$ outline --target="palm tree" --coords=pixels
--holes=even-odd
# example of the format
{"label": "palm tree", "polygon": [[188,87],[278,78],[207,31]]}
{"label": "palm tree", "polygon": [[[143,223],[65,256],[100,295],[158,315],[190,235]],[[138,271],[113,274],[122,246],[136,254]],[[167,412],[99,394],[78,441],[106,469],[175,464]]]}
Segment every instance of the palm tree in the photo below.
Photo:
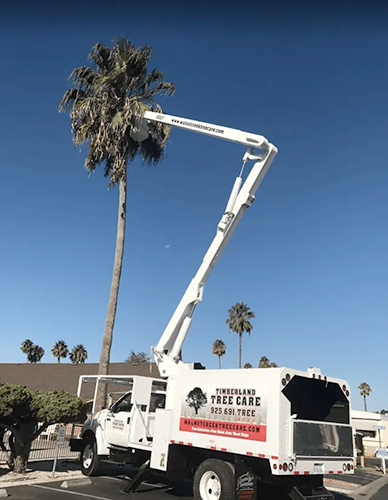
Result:
{"label": "palm tree", "polygon": [[244,369],[248,369],[253,368],[252,364],[251,364],[248,362],[244,364]]}
{"label": "palm tree", "polygon": [[[136,140],[139,122],[146,110],[150,110],[161,113],[162,109],[154,100],[160,94],[172,95],[175,90],[174,84],[163,81],[164,77],[162,72],[155,68],[147,75],[147,66],[152,54],[152,49],[146,46],[137,48],[126,38],[118,38],[112,49],[98,42],[92,49],[89,56],[93,67],[82,66],[73,70],[70,76],[74,86],[64,94],[59,105],[59,111],[69,111],[74,142],[76,146],[87,144],[88,152],[85,162],[86,170],[91,174],[99,164],[104,164],[104,174],[109,180],[109,188],[119,184],[119,204],[115,255],[109,300],[100,356],[98,374],[103,375],[108,374],[110,356],[117,305],[123,258],[125,234],[127,187],[127,164],[139,154],[144,163],[155,164],[162,159],[165,145],[171,128],[163,124],[149,123],[149,137],[140,143]],[[106,398],[106,387],[102,383],[96,399],[97,408],[104,407]]]}
{"label": "palm tree", "polygon": [[27,362],[28,360],[28,354],[33,346],[34,346],[34,343],[29,339],[27,339],[23,341],[20,348],[23,353],[27,355]]}
{"label": "palm tree", "polygon": [[212,350],[214,355],[218,356],[219,365],[219,369],[221,369],[221,358],[226,352],[226,344],[220,339],[216,339],[213,344],[212,346]]}
{"label": "palm tree", "polygon": [[259,361],[258,367],[261,368],[268,368],[273,367],[277,367],[279,366],[275,363],[270,361],[267,357],[263,356]]}
{"label": "palm tree", "polygon": [[65,358],[68,356],[69,352],[68,347],[65,341],[63,340],[58,340],[54,345],[51,351],[52,355],[56,358],[57,358],[57,362],[60,363],[61,358]]}
{"label": "palm tree", "polygon": [[21,351],[25,354],[27,355],[27,362],[32,363],[36,363],[40,362],[45,353],[45,350],[41,347],[39,345],[35,345],[30,339],[27,339],[21,343]]}
{"label": "palm tree", "polygon": [[367,406],[366,397],[370,395],[372,391],[372,390],[369,384],[365,382],[362,382],[358,387],[360,390],[360,394],[364,399],[364,410],[367,411]]}
{"label": "palm tree", "polygon": [[242,336],[245,331],[249,336],[253,327],[249,320],[255,317],[254,313],[250,309],[247,305],[242,302],[237,303],[228,310],[229,315],[226,321],[229,327],[229,330],[234,332],[238,334],[239,338],[239,368],[241,368],[242,346]]}
{"label": "palm tree", "polygon": [[78,364],[85,363],[85,362],[88,357],[88,353],[83,344],[79,344],[75,346],[74,346],[69,355],[70,361],[71,359],[72,364]]}
{"label": "palm tree", "polygon": [[36,363],[40,362],[45,353],[45,351],[41,346],[37,345],[32,345],[30,349],[27,354],[27,358],[30,363]]}

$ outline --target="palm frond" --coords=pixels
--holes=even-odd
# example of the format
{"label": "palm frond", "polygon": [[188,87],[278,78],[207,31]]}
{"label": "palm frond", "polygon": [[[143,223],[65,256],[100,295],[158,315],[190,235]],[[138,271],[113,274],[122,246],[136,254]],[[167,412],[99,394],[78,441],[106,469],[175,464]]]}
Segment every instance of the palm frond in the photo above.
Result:
{"label": "palm frond", "polygon": [[105,47],[102,43],[98,42],[93,47],[89,55],[89,59],[93,61],[96,65],[101,74],[105,75],[111,71],[112,66],[111,53],[111,48]]}
{"label": "palm frond", "polygon": [[65,92],[65,93],[60,102],[58,106],[59,107],[59,111],[64,112],[68,111],[74,103],[86,97],[86,93],[82,90],[74,88],[72,88]]}
{"label": "palm frond", "polygon": [[101,83],[101,77],[92,67],[83,66],[74,69],[70,74],[69,79],[72,83],[74,85],[78,88],[82,88],[91,89]]}
{"label": "palm frond", "polygon": [[150,137],[143,141],[140,145],[140,153],[144,163],[149,165],[158,163],[162,159],[164,155],[164,150],[162,145]]}
{"label": "palm frond", "polygon": [[146,79],[145,83],[147,87],[149,86],[153,83],[157,83],[163,81],[164,77],[164,75],[161,71],[156,68],[154,68],[150,73]]}

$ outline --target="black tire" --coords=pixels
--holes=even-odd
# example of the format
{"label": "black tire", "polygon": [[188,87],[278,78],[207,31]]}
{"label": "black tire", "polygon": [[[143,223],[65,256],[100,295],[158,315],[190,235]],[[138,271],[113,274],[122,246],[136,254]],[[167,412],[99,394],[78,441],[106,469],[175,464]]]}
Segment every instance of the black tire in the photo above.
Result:
{"label": "black tire", "polygon": [[[194,475],[193,488],[193,492],[194,500],[235,500],[235,485],[234,468],[232,464],[218,459],[207,459],[198,466]],[[216,488],[212,488],[214,484]]]}
{"label": "black tire", "polygon": [[84,437],[85,445],[81,453],[80,459],[81,465],[81,471],[83,475],[88,476],[94,476],[98,475],[99,467],[99,460],[97,452],[97,444],[94,435],[90,434]]}

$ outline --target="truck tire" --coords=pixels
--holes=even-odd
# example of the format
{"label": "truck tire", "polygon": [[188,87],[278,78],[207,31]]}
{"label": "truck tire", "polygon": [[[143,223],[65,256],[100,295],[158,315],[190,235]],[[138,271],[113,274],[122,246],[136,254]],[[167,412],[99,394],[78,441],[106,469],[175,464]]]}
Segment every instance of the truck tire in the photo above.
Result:
{"label": "truck tire", "polygon": [[81,460],[81,471],[83,475],[88,476],[93,476],[98,475],[99,465],[99,460],[97,452],[97,444],[94,435],[90,434],[84,437],[85,445],[81,453],[80,462]]}
{"label": "truck tire", "polygon": [[234,500],[235,496],[235,487],[234,468],[230,463],[217,459],[206,459],[197,468],[194,476],[193,489],[194,500]]}

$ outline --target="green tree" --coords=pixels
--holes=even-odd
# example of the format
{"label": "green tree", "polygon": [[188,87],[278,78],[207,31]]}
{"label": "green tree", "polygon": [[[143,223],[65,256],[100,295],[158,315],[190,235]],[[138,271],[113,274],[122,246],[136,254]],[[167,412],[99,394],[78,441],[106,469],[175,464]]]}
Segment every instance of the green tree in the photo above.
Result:
{"label": "green tree", "polygon": [[[11,470],[21,474],[25,472],[32,443],[49,425],[60,423],[82,423],[86,420],[85,404],[82,399],[63,391],[32,391],[20,385],[6,384],[0,384],[0,428],[4,431],[11,431],[11,436],[9,442],[10,450],[8,454],[7,462]],[[6,447],[3,442],[2,448]]]}
{"label": "green tree", "polygon": [[[159,94],[172,95],[175,90],[174,84],[165,82],[163,73],[157,69],[153,69],[149,74],[147,66],[153,52],[148,46],[137,48],[126,38],[118,38],[112,49],[99,42],[93,47],[89,56],[92,63],[91,67],[85,66],[74,69],[70,76],[73,87],[64,94],[59,105],[59,111],[69,111],[74,143],[76,147],[87,143],[88,152],[85,162],[86,170],[91,174],[99,164],[104,164],[104,174],[109,180],[109,187],[119,184],[119,199],[116,246],[109,300],[100,356],[98,373],[103,376],[108,373],[124,251],[127,190],[127,166],[138,154],[146,164],[157,163],[162,159],[165,145],[169,137],[170,127],[163,124],[149,123],[149,137],[139,143],[138,129],[139,121],[147,109],[160,113],[162,109],[154,100]],[[106,387],[102,383],[96,401],[97,408],[103,408],[106,400]]]}
{"label": "green tree", "polygon": [[145,363],[150,361],[149,357],[146,352],[141,351],[136,353],[132,349],[129,358],[126,358],[125,362],[132,363],[140,364]]}
{"label": "green tree", "polygon": [[212,351],[214,355],[218,356],[218,359],[219,369],[221,369],[221,358],[226,352],[226,346],[224,342],[220,339],[216,339],[213,344],[212,347]]}
{"label": "green tree", "polygon": [[267,357],[263,356],[259,361],[258,367],[261,368],[266,368],[277,367],[279,366],[275,363],[270,361]]}
{"label": "green tree", "polygon": [[365,382],[362,382],[358,387],[360,391],[360,395],[364,398],[364,410],[367,411],[367,402],[366,398],[371,394],[372,390],[369,384]]}
{"label": "green tree", "polygon": [[228,312],[229,315],[226,321],[229,327],[229,330],[238,334],[239,338],[239,368],[241,368],[242,348],[242,337],[245,331],[249,336],[253,328],[253,327],[249,320],[255,318],[254,314],[247,305],[242,302],[238,302],[229,309]]}
{"label": "green tree", "polygon": [[20,348],[23,353],[27,355],[27,362],[28,360],[28,354],[31,349],[34,345],[34,343],[29,339],[27,339],[23,341]]}
{"label": "green tree", "polygon": [[251,364],[248,362],[244,364],[244,369],[246,369],[253,368],[252,364]]}
{"label": "green tree", "polygon": [[72,364],[80,364],[85,363],[85,362],[88,357],[88,353],[83,344],[79,344],[75,346],[74,346],[69,355],[70,361],[71,359]]}
{"label": "green tree", "polygon": [[68,347],[65,341],[63,340],[58,340],[54,345],[51,351],[52,355],[56,358],[59,364],[62,357],[63,359],[67,357],[69,353]]}

